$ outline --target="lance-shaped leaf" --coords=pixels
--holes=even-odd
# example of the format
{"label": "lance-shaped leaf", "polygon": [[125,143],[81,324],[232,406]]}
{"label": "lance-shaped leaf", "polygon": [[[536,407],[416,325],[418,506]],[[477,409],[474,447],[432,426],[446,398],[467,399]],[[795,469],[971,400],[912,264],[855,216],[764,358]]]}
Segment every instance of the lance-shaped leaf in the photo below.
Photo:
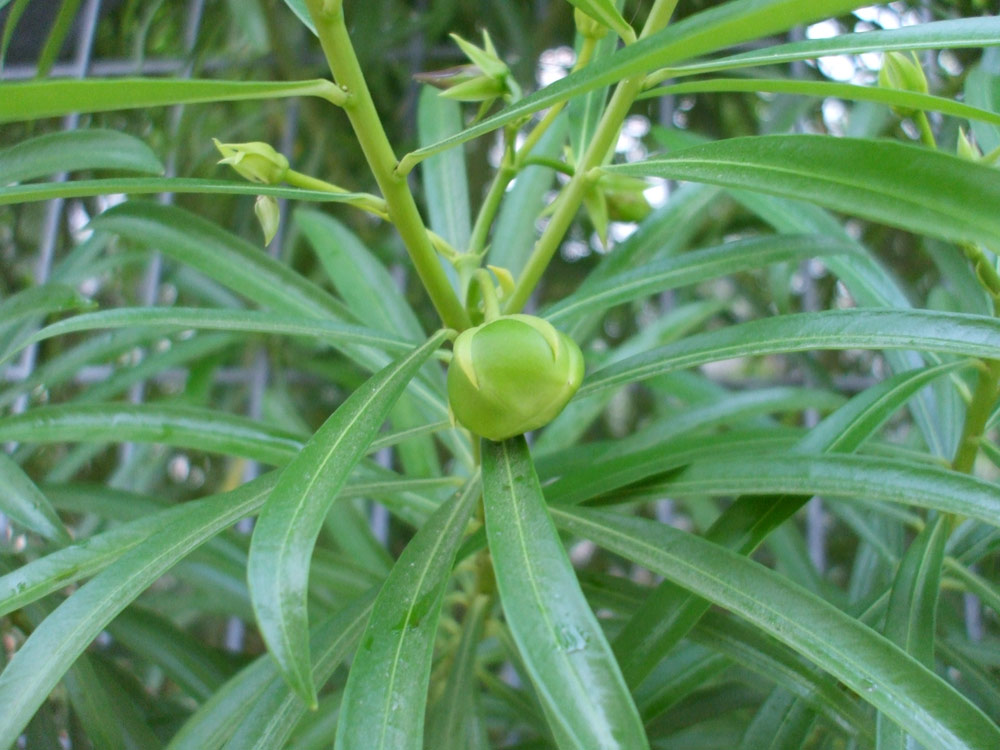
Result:
{"label": "lance-shaped leaf", "polygon": [[1000,729],[980,710],[947,683],[882,636],[825,601],[761,565],[699,537],[650,520],[594,510],[552,508],[553,516],[563,529],[592,540],[607,549],[736,614],[813,661],[907,730],[925,746],[947,750],[980,750],[1000,746]]}
{"label": "lance-shaped leaf", "polygon": [[906,349],[942,352],[975,357],[1000,358],[1000,321],[984,316],[950,313],[872,309],[849,309],[788,315],[762,319],[692,336],[623,360],[596,371],[586,378],[578,394],[582,396],[621,384],[647,379],[663,373],[736,357],[825,349]]}
{"label": "lance-shaped leaf", "polygon": [[0,151],[0,173],[5,184],[34,179],[48,175],[79,170],[102,169],[125,170],[157,175],[163,173],[163,166],[148,145],[133,136],[115,130],[99,129],[82,129],[50,133],[27,140]]}
{"label": "lance-shaped leaf", "polygon": [[45,327],[21,343],[21,347],[50,338],[74,332],[101,329],[129,328],[134,330],[146,327],[150,328],[149,338],[167,332],[193,329],[243,332],[253,334],[283,335],[317,339],[338,346],[361,344],[396,353],[410,350],[415,342],[406,341],[391,334],[365,327],[342,323],[323,318],[310,318],[254,310],[170,307],[140,307],[136,308],[117,308],[74,316]]}
{"label": "lance-shaped leaf", "polygon": [[168,525],[159,528],[154,537],[133,549],[74,593],[35,629],[0,675],[0,704],[5,708],[0,713],[0,747],[7,748],[13,745],[33,714],[78,657],[118,613],[126,607],[158,578],[196,548],[227,527],[259,508],[270,485],[268,478],[261,478],[217,498],[220,502],[183,509]]}
{"label": "lance-shaped leaf", "polygon": [[312,680],[308,640],[307,591],[311,553],[324,518],[355,464],[361,459],[405,386],[447,336],[443,330],[408,354],[393,362],[370,378],[341,405],[286,468],[261,513],[252,537],[248,567],[251,598],[263,637],[289,683],[311,706],[316,704],[315,687]]}
{"label": "lance-shaped leaf", "polygon": [[51,540],[64,544],[70,543],[71,539],[55,510],[44,495],[15,461],[0,450],[0,509],[25,528]]}
{"label": "lance-shaped leaf", "polygon": [[890,106],[941,112],[948,115],[1000,125],[1000,113],[962,103],[949,98],[903,90],[824,81],[801,81],[789,79],[721,78],[681,83],[646,91],[638,98],[643,99],[657,96],[715,92],[767,92],[819,97],[834,97],[847,100],[879,102]]}
{"label": "lance-shaped leaf", "polygon": [[604,635],[581,590],[564,547],[549,516],[525,439],[521,435],[499,443],[483,440],[483,483],[486,529],[498,587],[509,628],[547,714],[554,733],[563,748],[617,748],[635,750],[649,747],[639,714]]}
{"label": "lance-shaped leaf", "polygon": [[[945,547],[951,524],[948,515],[940,514],[927,524],[909,547],[901,562],[892,587],[884,630],[884,635],[930,669],[934,669],[934,648],[936,633],[936,615]],[[878,717],[878,750],[904,750],[907,746],[906,733],[903,728],[880,713]]]}
{"label": "lance-shaped leaf", "polygon": [[31,183],[0,188],[0,205],[50,200],[58,198],[83,197],[113,194],[143,195],[164,193],[236,195],[264,195],[295,200],[319,202],[339,202],[358,205],[363,205],[372,198],[362,193],[337,193],[280,186],[264,185],[233,180],[172,177],[123,177],[115,178],[75,180],[60,182]]}
{"label": "lance-shaped leaf", "polygon": [[[939,467],[901,460],[863,455],[804,455],[797,452],[790,456],[770,456],[762,463],[759,457],[730,457],[724,462],[703,461],[695,463],[663,481],[653,483],[672,496],[792,494],[875,500],[929,508],[975,518],[1000,527],[1000,488],[995,483]],[[619,490],[620,495],[627,497],[628,490]],[[649,485],[639,485],[648,490]]]}
{"label": "lance-shaped leaf", "polygon": [[904,143],[814,135],[781,135],[736,138],[693,146],[648,161],[605,168],[612,173],[703,182],[794,198],[912,231],[949,240],[995,242],[1000,232],[1000,171],[947,154]]}
{"label": "lance-shaped leaf", "polygon": [[52,80],[4,84],[4,105],[0,112],[0,123],[59,116],[76,112],[85,113],[222,101],[254,100],[309,96],[317,96],[338,104],[344,101],[345,93],[331,81],[319,79],[303,81],[272,82],[138,78],[83,80]]}
{"label": "lance-shaped leaf", "polygon": [[287,266],[270,256],[260,248],[181,208],[140,201],[129,201],[104,212],[90,223],[92,228],[113,233],[143,246],[157,249],[178,261],[193,267],[262,306],[270,307],[276,312],[351,320],[352,316],[337,299]]}
{"label": "lance-shaped leaf", "polygon": [[796,0],[736,0],[695,14],[591,64],[505,108],[500,112],[456,134],[406,155],[401,161],[400,171],[406,172],[424,158],[460,144],[545,108],[591,90],[614,83],[625,78],[729,46],[851,10],[860,4],[855,0],[812,0],[808,4]]}
{"label": "lance-shaped leaf", "polygon": [[[888,420],[892,414],[934,379],[964,364],[947,363],[935,367],[905,372],[864,391],[825,419],[794,447],[797,452],[853,452]],[[646,601],[614,642],[624,672],[631,685],[638,683],[648,674],[663,655],[686,634],[708,608],[710,604],[668,581],[663,583]],[[776,528],[804,505],[809,496],[783,496],[777,497],[743,496],[728,508],[706,533],[706,539],[748,555]]]}
{"label": "lance-shaped leaf", "polygon": [[[170,743],[167,750],[214,750],[230,735],[225,750],[267,750],[285,746],[290,735],[307,712],[307,707],[280,675],[273,659],[266,653],[258,662],[228,682],[209,702],[224,698],[207,710],[199,710]],[[310,641],[313,658],[313,675],[317,684],[324,685],[342,661],[354,651],[370,617],[377,590],[373,588],[327,619],[312,628]],[[258,685],[256,670],[261,661],[271,678],[266,684]],[[237,703],[244,692],[246,697],[243,705]]]}
{"label": "lance-shaped leaf", "polygon": [[275,465],[284,465],[298,452],[302,444],[300,436],[245,417],[198,407],[152,403],[138,405],[115,402],[92,404],[67,404],[41,407],[0,419],[0,439],[21,442],[153,442],[249,458]]}
{"label": "lance-shaped leaf", "polygon": [[589,284],[544,310],[540,314],[556,325],[565,325],[582,316],[592,314],[618,304],[662,291],[696,283],[708,279],[762,267],[769,264],[797,260],[809,257],[852,252],[855,247],[846,242],[817,235],[783,235],[742,240],[659,260]]}
{"label": "lance-shaped leaf", "polygon": [[336,747],[340,750],[420,750],[423,746],[423,727],[428,685],[440,611],[457,549],[480,494],[480,483],[475,477],[457,497],[442,504],[414,536],[393,567],[375,603],[373,613],[348,677],[338,727]]}
{"label": "lance-shaped leaf", "polygon": [[888,30],[875,30],[800,41],[713,59],[672,66],[651,76],[651,80],[660,81],[670,78],[745,67],[774,66],[794,61],[839,55],[858,55],[868,52],[931,49],[980,47],[1000,44],[1000,16],[982,16],[925,23]]}

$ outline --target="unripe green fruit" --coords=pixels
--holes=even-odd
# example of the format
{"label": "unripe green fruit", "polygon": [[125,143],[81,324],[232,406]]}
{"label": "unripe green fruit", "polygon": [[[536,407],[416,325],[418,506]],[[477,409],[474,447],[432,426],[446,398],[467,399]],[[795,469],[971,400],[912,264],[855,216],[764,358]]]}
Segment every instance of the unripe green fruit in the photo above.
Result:
{"label": "unripe green fruit", "polygon": [[583,355],[575,342],[541,318],[525,315],[506,315],[467,330],[455,340],[453,358],[448,373],[447,384],[451,407],[457,421],[474,433],[494,441],[498,441],[544,426],[559,414],[580,386],[584,372]]}

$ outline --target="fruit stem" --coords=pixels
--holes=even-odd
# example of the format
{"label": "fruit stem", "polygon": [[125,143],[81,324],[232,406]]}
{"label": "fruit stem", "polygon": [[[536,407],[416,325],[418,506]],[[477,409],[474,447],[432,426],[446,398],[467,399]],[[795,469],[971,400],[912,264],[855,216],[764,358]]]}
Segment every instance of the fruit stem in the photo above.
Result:
{"label": "fruit stem", "polygon": [[479,268],[475,274],[475,278],[478,282],[483,300],[484,308],[485,322],[490,322],[500,317],[501,313],[497,296],[493,280],[489,272],[485,269]]}

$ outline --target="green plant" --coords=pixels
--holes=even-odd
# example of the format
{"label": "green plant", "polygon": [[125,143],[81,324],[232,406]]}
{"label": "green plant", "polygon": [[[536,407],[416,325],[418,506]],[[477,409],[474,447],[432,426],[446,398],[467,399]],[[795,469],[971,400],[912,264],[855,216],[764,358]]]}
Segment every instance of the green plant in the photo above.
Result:
{"label": "green plant", "polygon": [[[676,748],[933,748],[989,750],[1000,746],[997,550],[1000,539],[1000,453],[993,441],[1000,385],[1000,171],[1000,21],[974,2],[937,2],[933,20],[886,30],[852,31],[863,4],[839,0],[579,1],[530,4],[433,2],[414,15],[400,0],[218,3],[186,52],[203,61],[217,54],[224,76],[47,79],[81,3],[64,0],[37,57],[38,80],[0,83],[0,197],[5,225],[0,361],[22,365],[0,392],[0,509],[17,530],[0,557],[0,746],[115,748]],[[185,44],[181,4],[125,2],[107,18],[102,50],[162,50]],[[431,74],[381,59],[392,45],[461,31],[447,55],[460,66]],[[674,127],[656,126],[643,142],[658,153],[622,159],[617,148],[630,113],[648,112],[662,97],[681,106]],[[885,53],[893,68],[862,83],[831,80],[802,61]],[[575,63],[567,76],[525,95],[535,56],[576,30]],[[417,105],[419,147],[397,159],[407,117],[388,116],[414,72],[424,82]],[[825,499],[829,542],[806,545],[801,513],[815,494]],[[62,204],[93,214],[85,232],[56,233]],[[5,19],[2,56],[30,3],[14,0]],[[794,28],[826,21],[844,33],[788,40]],[[653,177],[670,186],[668,199],[650,207],[644,194]],[[111,362],[95,385],[79,386],[86,367]],[[386,534],[368,521],[373,506],[393,515]],[[304,54],[320,43],[333,81]],[[234,368],[251,375],[244,389],[218,380]],[[175,204],[103,196],[175,195]],[[847,117],[823,117],[816,102],[840,105]],[[43,273],[26,268],[36,243]],[[227,629],[247,632],[225,649]]]}

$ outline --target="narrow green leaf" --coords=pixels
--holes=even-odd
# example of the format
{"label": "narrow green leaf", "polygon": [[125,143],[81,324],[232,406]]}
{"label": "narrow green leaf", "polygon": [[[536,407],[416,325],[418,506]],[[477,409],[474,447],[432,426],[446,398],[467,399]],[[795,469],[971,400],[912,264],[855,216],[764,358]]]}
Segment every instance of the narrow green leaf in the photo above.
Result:
{"label": "narrow green leaf", "polygon": [[[289,736],[306,711],[306,706],[279,674],[276,664],[269,654],[265,654],[231,679],[187,721],[168,746],[166,750],[215,750],[223,746],[237,750],[269,750],[276,747],[284,747]],[[317,684],[323,685],[356,645],[370,616],[376,591],[370,590],[314,627],[310,635],[310,647],[314,657],[313,674]]]}
{"label": "narrow green leaf", "polygon": [[182,630],[165,618],[148,609],[132,606],[120,614],[109,626],[109,631],[114,638],[131,651],[161,668],[165,675],[196,700],[207,700],[225,681],[230,671],[222,654],[211,649],[192,635]]}
{"label": "narrow green leaf", "polygon": [[726,613],[708,611],[691,634],[692,641],[723,654],[733,661],[776,683],[807,703],[811,708],[823,714],[831,724],[850,736],[860,737],[864,741],[870,742],[874,735],[868,713],[862,704],[844,691],[838,681],[786,646],[747,622]]}
{"label": "narrow green leaf", "polygon": [[45,78],[49,73],[69,33],[82,0],[62,0],[59,10],[52,24],[38,59],[36,67],[36,78]]}
{"label": "narrow green leaf", "polygon": [[646,379],[663,373],[729,358],[822,349],[910,349],[943,352],[973,357],[1000,358],[1000,322],[988,317],[954,313],[873,309],[848,309],[772,317],[695,335],[608,366],[591,374],[578,393],[582,396],[622,384]]}
{"label": "narrow green leaf", "polygon": [[282,313],[352,320],[346,308],[331,295],[270,256],[260,248],[237,237],[201,217],[177,207],[137,201],[130,201],[106,211],[91,222],[93,228],[119,235],[144,247],[155,248],[181,262],[191,266],[247,298]]}
{"label": "narrow green leaf", "polygon": [[508,625],[557,738],[563,738],[565,746],[587,750],[597,747],[636,750],[649,747],[639,715],[600,627],[583,596],[569,560],[545,507],[545,501],[523,436],[498,443],[482,440],[484,497],[486,529],[498,587]]}
{"label": "narrow green leaf", "polygon": [[5,708],[0,714],[0,747],[10,747],[38,708],[76,659],[113,618],[170,568],[214,535],[255,511],[263,502],[270,487],[269,482],[257,480],[219,497],[225,502],[192,508],[168,525],[159,528],[155,538],[131,550],[74,593],[34,630],[0,676],[0,704]]}
{"label": "narrow green leaf", "polygon": [[637,704],[641,711],[644,721],[648,723],[661,715],[682,699],[710,681],[732,665],[729,658],[704,646],[689,643],[677,649],[659,664],[654,672],[635,692]]}
{"label": "narrow green leaf", "polygon": [[978,16],[925,23],[888,30],[876,30],[794,42],[707,61],[701,61],[672,67],[654,74],[657,80],[680,76],[766,65],[779,65],[795,61],[835,55],[856,55],[871,52],[956,48],[973,48],[994,46],[1000,43],[1000,16]]}
{"label": "narrow green leaf", "polygon": [[743,736],[738,750],[798,750],[802,748],[815,721],[815,713],[802,700],[783,688],[776,688],[771,694],[754,717]]}
{"label": "narrow green leaf", "polygon": [[41,407],[0,419],[0,440],[47,443],[56,442],[152,442],[245,457],[275,465],[283,465],[296,455],[302,446],[301,437],[244,417],[204,408],[180,405],[138,404],[116,403],[106,404],[70,404]]}
{"label": "narrow green leaf", "polygon": [[44,495],[15,461],[0,450],[0,510],[25,528],[60,544],[67,544],[73,541],[55,510]]}
{"label": "narrow green leaf", "polygon": [[261,513],[252,537],[248,569],[252,602],[263,636],[289,684],[312,706],[316,701],[308,645],[307,592],[310,556],[323,519],[354,466],[364,454],[393,405],[409,381],[445,338],[445,332],[440,332],[411,353],[392,363],[368,380],[341,405],[290,463]]}
{"label": "narrow green leaf", "polygon": [[62,320],[39,331],[20,344],[22,348],[33,343],[74,332],[102,329],[149,327],[156,330],[149,333],[150,338],[165,331],[202,330],[235,331],[259,334],[297,336],[319,340],[333,345],[360,344],[391,352],[401,352],[411,349],[414,343],[374,329],[317,318],[277,314],[264,311],[236,309],[164,307],[117,308],[79,315]]}
{"label": "narrow green leaf", "polygon": [[[460,252],[467,249],[471,232],[471,227],[468,180],[464,153],[459,149],[427,159],[422,165],[421,174],[430,227]],[[439,96],[439,91],[427,85],[421,88],[417,112],[418,141],[423,145],[432,143],[462,130],[461,107],[459,103]]]}
{"label": "narrow green leaf", "polygon": [[420,750],[423,746],[423,725],[433,651],[442,604],[458,547],[481,493],[479,478],[473,478],[459,495],[441,505],[411,540],[392,569],[376,600],[373,612],[348,676],[337,732],[336,747],[340,750]]}
{"label": "narrow green leaf", "polygon": [[184,723],[166,746],[167,750],[217,750],[238,729],[251,713],[257,700],[272,683],[277,673],[276,667],[268,654],[264,654],[231,678],[198,708]]}
{"label": "narrow green leaf", "polygon": [[[606,105],[609,87],[605,86],[570,99],[567,108],[567,116],[569,123],[570,146],[577,157],[585,153],[595,132]],[[607,34],[595,43],[590,61],[602,59],[614,53],[618,46],[618,40],[614,34]],[[576,49],[578,57],[585,42],[579,31],[576,36]],[[615,11],[619,12],[624,5],[624,0],[614,0]]]}
{"label": "narrow green leaf", "polygon": [[[832,272],[843,282],[860,307],[892,307],[906,309],[913,306],[892,273],[866,248],[858,242],[858,253],[850,256],[828,256],[825,262]],[[813,204],[741,190],[728,190],[734,198],[780,232],[806,232],[823,234],[846,239],[847,235],[841,223],[825,210]],[[924,439],[935,455],[951,457],[952,445],[947,439],[933,392],[926,391],[917,395],[909,404],[909,409]],[[926,366],[924,358],[914,351],[887,350],[882,354],[896,373]]]}
{"label": "narrow green leaf", "polygon": [[[125,728],[122,714],[128,714],[127,707],[124,712],[116,705],[106,686],[101,683],[95,667],[98,663],[87,654],[82,654],[65,674],[62,681],[67,693],[72,709],[91,742],[96,746],[106,747],[110,750],[126,750]],[[22,609],[21,615],[35,629],[51,612],[51,607],[41,603],[34,603]],[[0,573],[8,574],[10,570],[6,564],[0,562]]]}
{"label": "narrow green leaf", "polygon": [[729,274],[758,268],[771,264],[839,253],[848,253],[854,251],[854,245],[817,235],[780,235],[732,242],[706,249],[694,251],[641,266],[588,285],[543,310],[540,314],[555,324],[565,326],[581,316],[603,310],[616,305],[662,291],[672,289]]}
{"label": "narrow green leaf", "polygon": [[697,181],[798,199],[914,232],[949,240],[993,242],[1000,233],[1000,219],[994,207],[1000,203],[1000,174],[995,169],[948,154],[904,143],[814,135],[779,135],[736,138],[698,145],[643,162],[606,167],[610,173]]}
{"label": "narrow green leaf", "polygon": [[43,316],[53,313],[93,307],[94,303],[72,287],[62,283],[47,283],[34,286],[12,295],[0,303],[0,335],[6,336],[14,325],[30,317]]}
{"label": "narrow green leaf", "polygon": [[313,35],[317,33],[313,22],[307,7],[305,0],[284,0],[285,5],[291,10]]}
{"label": "narrow green leaf", "polygon": [[692,57],[851,10],[860,4],[855,0],[813,0],[807,4],[796,0],[737,0],[692,15],[572,74],[518,101],[496,114],[457,134],[407,154],[400,163],[404,172],[422,159],[482,135],[545,108],[591,90]]}
{"label": "narrow green leaf", "polygon": [[364,195],[352,193],[337,193],[288,187],[265,185],[231,180],[173,177],[123,178],[76,180],[61,182],[33,183],[0,188],[0,205],[24,203],[50,200],[58,198],[77,198],[113,194],[142,195],[166,193],[224,195],[266,195],[300,201],[353,203],[365,199]]}
{"label": "narrow green leaf", "polygon": [[462,623],[462,634],[455,652],[443,694],[429,709],[426,735],[423,746],[443,750],[468,750],[475,747],[480,730],[478,712],[478,688],[476,677],[477,648],[483,635],[485,620],[489,613],[490,599],[483,594],[474,598],[466,610]]}
{"label": "narrow green leaf", "polygon": [[[536,239],[536,220],[545,207],[545,198],[553,183],[556,171],[547,166],[531,165],[522,170],[510,190],[504,197],[493,230],[492,239],[488,252],[489,264],[508,269],[516,278],[522,271]],[[562,154],[568,127],[566,117],[557,117],[532,152],[536,157],[555,158]]]}
{"label": "narrow green leaf", "polygon": [[730,92],[768,92],[801,95],[815,97],[831,97],[854,101],[872,101],[895,107],[941,112],[946,115],[996,124],[1000,124],[1000,113],[972,106],[948,98],[901,90],[826,81],[804,81],[785,79],[734,78],[730,79],[710,79],[667,86],[647,91],[640,98],[691,93]]}
{"label": "narrow green leaf", "polygon": [[994,483],[936,466],[871,456],[838,454],[812,456],[796,453],[792,456],[769,456],[762,468],[759,458],[745,459],[730,456],[725,463],[703,462],[694,464],[656,485],[672,496],[789,494],[848,499],[859,498],[928,508],[976,518],[995,526],[1000,526],[1000,488]]}
{"label": "narrow green leaf", "polygon": [[[11,40],[18,24],[30,0],[13,0],[14,3],[6,17],[0,42],[0,70],[2,70],[6,58],[6,54]],[[3,4],[6,5],[9,0]]]}
{"label": "narrow green leaf", "polygon": [[[945,547],[952,521],[945,515],[941,514],[928,523],[910,545],[900,564],[893,584],[883,634],[929,669],[934,669],[934,646],[936,638],[936,615]],[[881,712],[878,717],[878,750],[905,750],[907,744],[905,727],[891,721]]]}
{"label": "narrow green leaf", "polygon": [[[314,249],[337,292],[357,319],[365,321],[370,327],[419,341],[425,337],[420,322],[403,294],[387,294],[386,290],[397,289],[397,283],[383,265],[352,231],[333,218],[315,211],[304,210],[296,212],[295,220]],[[418,476],[433,476],[441,473],[438,457],[432,441],[425,439],[399,447],[400,456],[406,473]],[[393,428],[404,429],[416,427],[439,415],[434,405],[405,394],[392,410],[390,417]],[[420,379],[434,389],[443,404],[445,390],[444,375],[440,368],[424,367]]]}
{"label": "narrow green leaf", "polygon": [[[814,452],[853,452],[878,430],[898,409],[930,382],[958,366],[951,364],[902,373],[861,393],[824,420],[795,445],[792,450]],[[639,683],[661,657],[685,635],[709,607],[708,603],[669,582],[662,583],[617,637],[615,645],[624,674],[631,684]],[[806,503],[808,496],[776,497],[744,496],[728,507],[706,532],[707,540],[748,555],[774,530],[787,520]]]}
{"label": "narrow green leaf", "polygon": [[52,80],[3,84],[4,103],[0,110],[0,123],[60,116],[76,112],[87,113],[187,104],[270,99],[304,96],[317,96],[336,103],[343,101],[344,93],[331,81],[321,79],[286,82],[268,82],[139,78],[116,78],[118,79]]}
{"label": "narrow green leaf", "polygon": [[[180,518],[199,513],[210,516],[214,512],[224,512],[231,499],[230,494],[224,493],[177,505],[121,525],[36,559],[0,577],[0,615],[7,614],[83,578],[94,576],[112,562],[148,539],[156,532]],[[278,472],[272,472],[256,480],[265,493],[274,487]],[[60,493],[52,490],[55,500],[60,499]],[[139,505],[133,496],[127,501]],[[109,493],[104,487],[102,492]]]}
{"label": "narrow green leaf", "polygon": [[163,173],[163,166],[145,142],[120,131],[98,129],[83,129],[43,134],[0,151],[0,170],[5,184],[20,182],[58,173],[97,169],[127,170],[156,175]]}
{"label": "narrow green leaf", "polygon": [[823,600],[788,582],[782,576],[732,551],[669,526],[644,519],[591,510],[553,508],[552,513],[561,528],[584,537],[729,610],[803,655],[837,678],[928,746],[945,750],[980,750],[1000,744],[1000,728],[953,688],[886,639]]}

